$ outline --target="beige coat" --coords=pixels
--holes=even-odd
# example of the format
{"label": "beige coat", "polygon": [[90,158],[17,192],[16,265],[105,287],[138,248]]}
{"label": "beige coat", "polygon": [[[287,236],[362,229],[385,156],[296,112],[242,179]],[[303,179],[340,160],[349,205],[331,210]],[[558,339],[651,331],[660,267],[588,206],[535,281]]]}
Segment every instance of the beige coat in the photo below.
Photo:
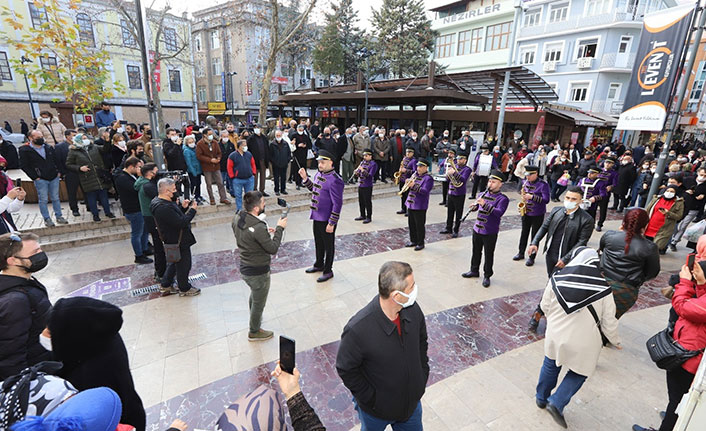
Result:
{"label": "beige coat", "polygon": [[[545,340],[545,355],[556,362],[557,366],[564,366],[578,374],[589,377],[595,370],[602,347],[602,340],[594,318],[586,306],[567,315],[559,303],[550,282],[546,288],[541,301],[541,307],[547,317],[547,326]],[[601,322],[601,326],[604,334],[614,346],[621,342],[617,332],[618,322],[615,317],[616,308],[612,293],[592,303]]]}
{"label": "beige coat", "polygon": [[52,146],[59,142],[63,142],[65,140],[64,133],[67,129],[59,120],[55,115],[50,123],[46,124],[41,121],[41,118],[38,119],[38,124],[36,129],[42,132],[45,142],[46,143]]}

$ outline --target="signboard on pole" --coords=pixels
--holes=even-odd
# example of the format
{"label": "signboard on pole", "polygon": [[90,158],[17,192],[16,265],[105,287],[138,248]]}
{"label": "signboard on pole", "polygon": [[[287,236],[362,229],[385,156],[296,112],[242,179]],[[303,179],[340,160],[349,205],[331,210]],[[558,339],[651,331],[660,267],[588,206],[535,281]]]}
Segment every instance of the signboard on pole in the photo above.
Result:
{"label": "signboard on pole", "polygon": [[287,85],[288,83],[288,79],[287,77],[283,77],[273,76],[271,79],[271,83],[274,84],[278,84]]}
{"label": "signboard on pole", "polygon": [[675,81],[678,77],[678,68],[695,9],[691,3],[679,6],[645,15],[635,63],[623,108],[616,129],[621,130],[662,130],[667,114],[667,107]]}
{"label": "signboard on pole", "polygon": [[538,123],[533,136],[533,144],[538,145],[541,141],[545,124],[545,117],[543,114],[538,121]]}
{"label": "signboard on pole", "polygon": [[160,61],[155,62],[154,60],[155,56],[155,52],[151,50],[149,52],[149,60],[150,64],[153,64],[153,71],[154,81],[156,84],[156,88],[157,92],[161,91],[161,66]]}

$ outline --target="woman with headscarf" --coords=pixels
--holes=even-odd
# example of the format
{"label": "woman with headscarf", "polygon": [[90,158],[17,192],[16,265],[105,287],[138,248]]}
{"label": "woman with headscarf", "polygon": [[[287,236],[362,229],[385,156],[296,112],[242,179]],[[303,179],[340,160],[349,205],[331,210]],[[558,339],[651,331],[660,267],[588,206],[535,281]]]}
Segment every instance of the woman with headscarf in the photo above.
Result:
{"label": "woman with headscarf", "polygon": [[[567,425],[562,412],[573,395],[580,389],[587,377],[594,372],[603,344],[603,338],[620,349],[620,341],[617,330],[618,322],[615,316],[616,308],[611,289],[601,274],[597,251],[587,247],[578,247],[571,254],[571,258],[565,267],[553,274],[545,289],[541,302],[541,309],[546,313],[547,323],[544,351],[545,355],[536,390],[536,403],[539,408],[546,408],[556,422],[566,429]],[[556,387],[559,374],[564,365],[569,370],[559,386],[552,395],[551,391]]]}
{"label": "woman with headscarf", "polygon": [[665,254],[668,245],[677,223],[681,218],[684,210],[684,202],[683,198],[677,195],[678,187],[671,185],[665,188],[662,194],[655,196],[646,208],[649,215],[649,221],[644,236],[653,241],[657,245],[660,254]]}
{"label": "woman with headscarf", "polygon": [[108,198],[108,191],[112,184],[110,171],[105,168],[103,160],[101,156],[99,147],[91,141],[87,134],[77,134],[74,139],[68,153],[66,163],[68,169],[78,174],[80,184],[84,194],[87,206],[92,214],[94,222],[101,222],[97,203],[100,202],[102,206],[106,217],[111,218],[115,218],[111,210]]}
{"label": "woman with headscarf", "polygon": [[660,261],[658,248],[654,243],[644,237],[644,233],[649,222],[649,217],[646,211],[640,208],[635,208],[630,210],[625,214],[619,231],[608,231],[600,238],[601,266],[605,279],[612,289],[616,305],[616,315],[618,319],[633,306],[637,299],[640,286],[645,282],[656,277],[660,270]]}

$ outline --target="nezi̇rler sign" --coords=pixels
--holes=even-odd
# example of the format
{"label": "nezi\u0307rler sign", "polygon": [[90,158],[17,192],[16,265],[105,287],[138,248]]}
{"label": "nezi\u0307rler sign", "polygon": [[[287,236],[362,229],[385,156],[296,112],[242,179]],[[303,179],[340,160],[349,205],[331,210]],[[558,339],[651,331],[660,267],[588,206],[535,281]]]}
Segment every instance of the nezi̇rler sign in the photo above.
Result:
{"label": "nezi\u0307rler sign", "polygon": [[491,5],[470,10],[452,15],[436,20],[435,24],[449,24],[461,21],[471,20],[469,19],[473,18],[475,19],[484,17],[484,16],[493,14],[500,11],[503,4],[500,3]]}

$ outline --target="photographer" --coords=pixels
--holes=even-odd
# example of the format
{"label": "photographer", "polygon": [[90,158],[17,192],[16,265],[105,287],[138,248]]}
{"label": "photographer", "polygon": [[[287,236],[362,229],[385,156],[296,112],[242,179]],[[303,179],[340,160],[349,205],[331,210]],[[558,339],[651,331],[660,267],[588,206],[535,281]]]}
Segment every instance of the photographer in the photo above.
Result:
{"label": "photographer", "polygon": [[[236,214],[231,224],[240,252],[240,271],[243,279],[250,288],[251,294],[249,299],[250,317],[249,341],[263,341],[273,337],[273,332],[261,328],[262,315],[266,302],[270,286],[270,269],[271,255],[276,254],[281,243],[284,230],[287,224],[287,218],[279,218],[276,229],[269,229],[265,219],[265,200],[262,193],[258,191],[250,191],[245,193],[243,201],[244,209]],[[270,236],[271,231],[274,235]]]}
{"label": "photographer", "polygon": [[162,279],[161,285],[163,293],[178,293],[171,288],[176,274],[179,296],[195,296],[201,293],[200,289],[191,286],[188,279],[192,263],[190,247],[197,242],[191,231],[191,221],[196,215],[196,201],[183,200],[181,206],[177,205],[173,200],[177,193],[175,181],[171,178],[161,178],[157,184],[159,194],[151,202],[150,207],[157,229],[164,244],[179,244],[180,260],[168,263],[166,270]]}

